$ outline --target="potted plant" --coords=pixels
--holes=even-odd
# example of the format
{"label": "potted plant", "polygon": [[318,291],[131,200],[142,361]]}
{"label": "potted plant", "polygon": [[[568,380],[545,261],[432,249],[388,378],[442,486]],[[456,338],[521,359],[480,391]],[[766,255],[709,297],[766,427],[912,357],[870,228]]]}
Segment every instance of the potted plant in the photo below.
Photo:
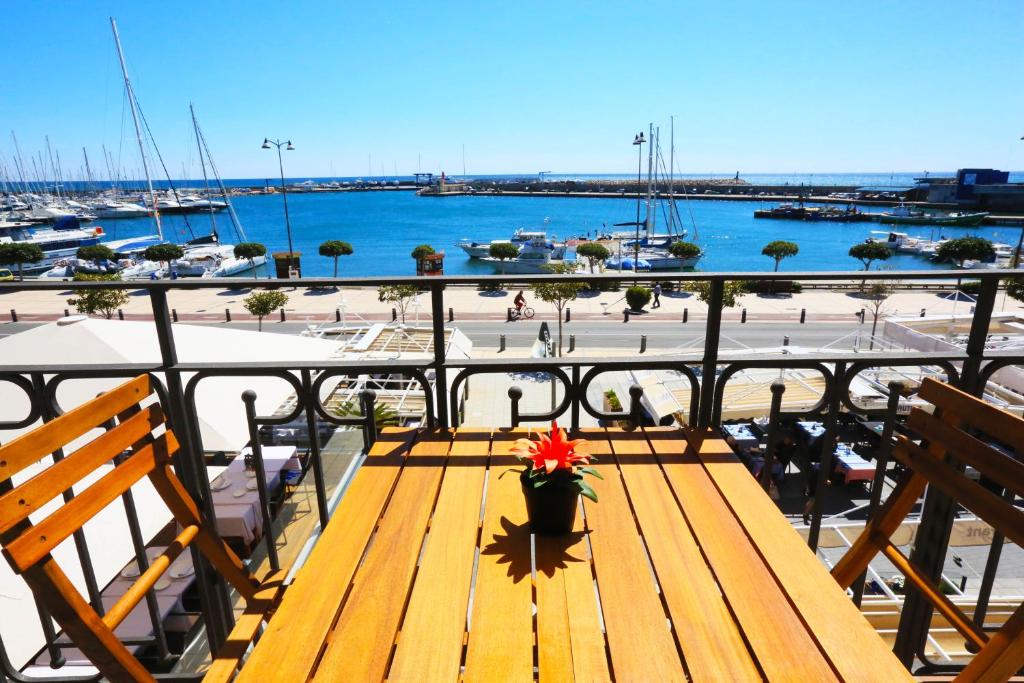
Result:
{"label": "potted plant", "polygon": [[596,502],[598,497],[591,486],[584,481],[584,475],[591,475],[602,478],[598,472],[589,466],[595,459],[582,451],[584,439],[568,440],[564,431],[558,428],[557,422],[553,422],[550,435],[540,434],[537,440],[519,439],[511,451],[525,466],[520,478],[532,531],[545,535],[556,535],[570,532],[573,526],[580,494]]}

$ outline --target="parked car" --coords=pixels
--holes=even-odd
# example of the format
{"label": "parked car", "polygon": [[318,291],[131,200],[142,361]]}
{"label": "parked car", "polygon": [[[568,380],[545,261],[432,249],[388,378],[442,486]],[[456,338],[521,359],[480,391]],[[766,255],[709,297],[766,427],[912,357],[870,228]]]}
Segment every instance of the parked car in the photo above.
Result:
{"label": "parked car", "polygon": [[15,280],[15,277],[11,270],[7,269],[0,269],[0,281],[11,281]]}

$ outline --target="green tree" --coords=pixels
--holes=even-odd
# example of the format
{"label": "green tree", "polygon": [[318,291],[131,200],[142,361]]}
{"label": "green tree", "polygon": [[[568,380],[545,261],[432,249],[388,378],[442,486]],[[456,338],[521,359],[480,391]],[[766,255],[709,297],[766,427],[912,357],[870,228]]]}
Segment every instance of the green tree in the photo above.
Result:
{"label": "green tree", "polygon": [[12,242],[8,243],[0,244],[0,265],[10,266],[11,265],[17,265],[19,281],[23,281],[23,265],[27,263],[36,263],[43,260],[45,256],[41,248],[34,244]]}
{"label": "green tree", "polygon": [[76,257],[82,260],[95,262],[102,261],[113,261],[115,257],[113,250],[108,246],[101,244],[89,245],[79,247],[76,252]]}
{"label": "green tree", "polygon": [[675,241],[668,245],[668,250],[670,254],[678,258],[685,259],[694,259],[699,258],[702,254],[702,250],[695,242]]}
{"label": "green tree", "polygon": [[[739,297],[746,292],[744,283],[739,281],[726,281],[723,286],[722,308],[728,308],[735,307],[738,303]],[[712,289],[710,281],[693,281],[685,285],[685,289],[695,294],[698,300],[710,306],[711,302],[711,293]]]}
{"label": "green tree", "polygon": [[849,250],[848,255],[861,261],[864,265],[864,271],[869,270],[872,262],[876,261],[884,261],[890,258],[894,252],[886,245],[880,242],[874,241],[869,241],[853,245]]}
{"label": "green tree", "polygon": [[257,277],[255,258],[265,256],[267,252],[265,245],[255,242],[243,242],[234,246],[233,252],[236,258],[243,258],[248,260],[252,269],[254,278]]}
{"label": "green tree", "polygon": [[794,242],[782,240],[774,240],[763,247],[762,251],[762,255],[768,256],[774,259],[775,264],[774,271],[777,272],[783,259],[797,255],[799,251],[798,245]]}
{"label": "green tree", "polygon": [[[73,306],[80,313],[88,315],[101,314],[107,319],[111,319],[118,309],[129,301],[129,295],[124,289],[116,288],[85,288],[78,290],[77,297],[69,299],[68,303]],[[84,282],[121,281],[120,275],[116,274],[108,275],[96,275],[77,273],[74,277],[75,281]]]}
{"label": "green tree", "polygon": [[489,256],[499,260],[499,268],[502,274],[504,273],[504,261],[517,258],[519,254],[519,250],[516,246],[509,242],[495,242],[490,244],[489,249]]}
{"label": "green tree", "polygon": [[333,277],[338,277],[338,257],[350,255],[354,253],[352,246],[347,242],[339,240],[328,240],[319,245],[319,255],[333,259]]}
{"label": "green tree", "polygon": [[585,242],[576,247],[576,252],[578,257],[586,258],[588,262],[590,272],[593,273],[595,265],[603,264],[611,255],[609,251],[604,245],[597,242]]}
{"label": "green tree", "polygon": [[1015,300],[1024,302],[1024,278],[1020,277],[1015,277],[1006,280],[1005,286],[1007,295]]}
{"label": "green tree", "polygon": [[651,300],[652,294],[649,288],[637,285],[627,288],[625,294],[625,298],[630,310],[637,311],[641,311]]}
{"label": "green tree", "polygon": [[414,298],[418,295],[419,291],[414,285],[383,285],[378,288],[378,297],[379,301],[393,304],[399,313],[402,325],[406,323],[406,313]]}
{"label": "green tree", "polygon": [[898,283],[893,281],[879,280],[875,280],[870,283],[864,291],[865,298],[869,299],[873,318],[871,337],[869,344],[869,350],[873,350],[878,320],[880,316],[884,311],[885,301],[896,291]]}
{"label": "green tree", "polygon": [[145,259],[163,264],[169,264],[170,262],[180,258],[184,255],[184,250],[179,245],[171,243],[163,243],[147,247],[143,254]]}
{"label": "green tree", "polygon": [[[378,428],[385,426],[399,426],[400,420],[398,413],[390,406],[378,400],[374,402],[374,415],[375,423]],[[343,403],[337,408],[332,411],[337,417],[363,417],[362,409],[357,401],[350,400]]]}
{"label": "green tree", "polygon": [[975,236],[968,236],[949,240],[939,245],[935,255],[939,261],[952,261],[959,268],[963,268],[965,260],[983,260],[994,255],[995,251],[992,242],[984,238]]}
{"label": "green tree", "polygon": [[285,293],[275,290],[265,290],[251,292],[243,301],[244,308],[252,315],[258,316],[258,330],[262,331],[262,319],[274,311],[283,307],[288,301],[288,297]]}
{"label": "green tree", "polygon": [[[531,288],[538,299],[555,306],[558,320],[558,356],[562,357],[563,341],[563,309],[570,302],[576,299],[583,290],[587,287],[586,283],[552,279],[553,280],[536,283]],[[575,270],[575,264],[564,263],[545,266],[548,271],[554,274],[572,274]]]}

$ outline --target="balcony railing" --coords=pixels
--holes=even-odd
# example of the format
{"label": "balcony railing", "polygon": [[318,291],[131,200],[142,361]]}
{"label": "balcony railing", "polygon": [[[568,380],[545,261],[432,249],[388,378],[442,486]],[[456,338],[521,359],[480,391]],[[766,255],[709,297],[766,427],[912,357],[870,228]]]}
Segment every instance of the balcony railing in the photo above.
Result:
{"label": "balcony railing", "polygon": [[[432,358],[420,361],[335,361],[195,364],[179,361],[168,293],[178,289],[224,289],[229,283],[217,280],[130,282],[0,282],[0,292],[118,288],[147,292],[162,360],[155,364],[0,366],[0,380],[18,386],[28,398],[28,413],[21,419],[0,424],[0,429],[20,429],[63,413],[56,396],[61,383],[84,378],[115,378],[150,373],[182,445],[176,464],[179,476],[210,518],[216,518],[194,397],[198,385],[212,377],[274,377],[288,383],[297,397],[289,414],[256,415],[253,394],[243,396],[254,454],[261,472],[259,427],[306,421],[309,458],[304,474],[313,478],[319,522],[326,526],[330,516],[317,429],[322,423],[360,428],[367,446],[375,440],[374,394],[366,390],[360,397],[362,415],[340,417],[326,408],[321,399],[326,381],[369,373],[400,374],[423,387],[428,428],[458,427],[463,411],[462,388],[471,376],[515,372],[545,373],[562,387],[562,399],[549,411],[529,414],[520,409],[521,390],[510,388],[508,422],[494,428],[556,419],[578,428],[583,413],[602,420],[640,419],[643,388],[631,386],[627,413],[606,413],[589,403],[588,388],[601,373],[629,370],[672,370],[689,380],[690,388],[685,422],[699,428],[721,425],[726,384],[739,372],[752,369],[804,370],[819,373],[824,387],[818,403],[803,411],[783,412],[783,382],[773,384],[767,424],[767,461],[763,469],[766,487],[782,418],[814,418],[824,424],[823,443],[832,443],[845,414],[859,415],[884,422],[868,513],[878,508],[889,462],[889,446],[900,409],[900,384],[891,383],[888,403],[871,407],[858,406],[850,396],[850,383],[867,369],[930,366],[949,383],[978,396],[999,369],[1024,363],[1024,353],[986,350],[986,342],[1001,280],[1018,275],[1013,271],[920,271],[777,273],[696,273],[557,276],[563,280],[598,282],[603,280],[683,283],[702,280],[711,283],[701,355],[664,355],[641,358],[573,357],[497,359],[456,359],[445,357],[446,288],[512,281],[528,285],[553,276],[431,277],[278,280],[232,280],[231,287],[273,288],[354,287],[409,284],[429,293]],[[962,350],[938,353],[902,352],[721,355],[722,307],[726,281],[793,281],[838,282],[887,280],[911,285],[966,277],[980,281],[968,338]],[[896,641],[896,652],[907,664],[916,659],[931,673],[951,668],[928,660],[924,650],[931,610],[914,590],[908,588]],[[197,584],[206,637],[213,650],[221,646],[233,620],[223,581],[197,556]],[[926,498],[918,538],[947,538],[956,510],[955,502],[937,495]],[[823,448],[808,536],[809,545],[816,550],[820,539],[833,453]],[[100,593],[87,540],[80,532],[73,538],[83,572],[88,600],[101,611]],[[1000,557],[1002,539],[993,541],[975,609],[976,619],[984,617]],[[937,578],[941,573],[947,542],[916,545],[912,559]],[[150,608],[155,634],[135,644],[155,647],[160,658],[169,658],[168,644],[153,603]],[[60,662],[62,646],[49,618],[40,606],[39,613],[51,661]],[[135,503],[125,499],[125,512],[137,554],[144,550]],[[29,680],[13,668],[0,642],[1,672],[13,680]],[[266,490],[259,490],[265,529],[271,529]],[[279,565],[272,537],[267,532],[267,553],[272,567]],[[855,585],[854,599],[860,602],[864,589],[864,579]]]}

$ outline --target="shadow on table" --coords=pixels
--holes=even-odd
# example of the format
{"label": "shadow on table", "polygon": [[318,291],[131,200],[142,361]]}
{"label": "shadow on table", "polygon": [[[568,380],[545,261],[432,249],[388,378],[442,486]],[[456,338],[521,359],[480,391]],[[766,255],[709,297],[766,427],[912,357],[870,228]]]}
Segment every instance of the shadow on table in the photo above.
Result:
{"label": "shadow on table", "polygon": [[[508,576],[516,583],[531,576],[530,529],[528,523],[516,524],[503,515],[500,521],[504,534],[498,533],[494,535],[492,541],[481,549],[481,555],[497,555],[499,564],[508,564]],[[585,537],[585,532],[573,532],[557,536],[536,536],[536,571],[550,577],[554,575],[556,569],[566,569],[569,562],[583,562],[585,557],[582,541]]]}

